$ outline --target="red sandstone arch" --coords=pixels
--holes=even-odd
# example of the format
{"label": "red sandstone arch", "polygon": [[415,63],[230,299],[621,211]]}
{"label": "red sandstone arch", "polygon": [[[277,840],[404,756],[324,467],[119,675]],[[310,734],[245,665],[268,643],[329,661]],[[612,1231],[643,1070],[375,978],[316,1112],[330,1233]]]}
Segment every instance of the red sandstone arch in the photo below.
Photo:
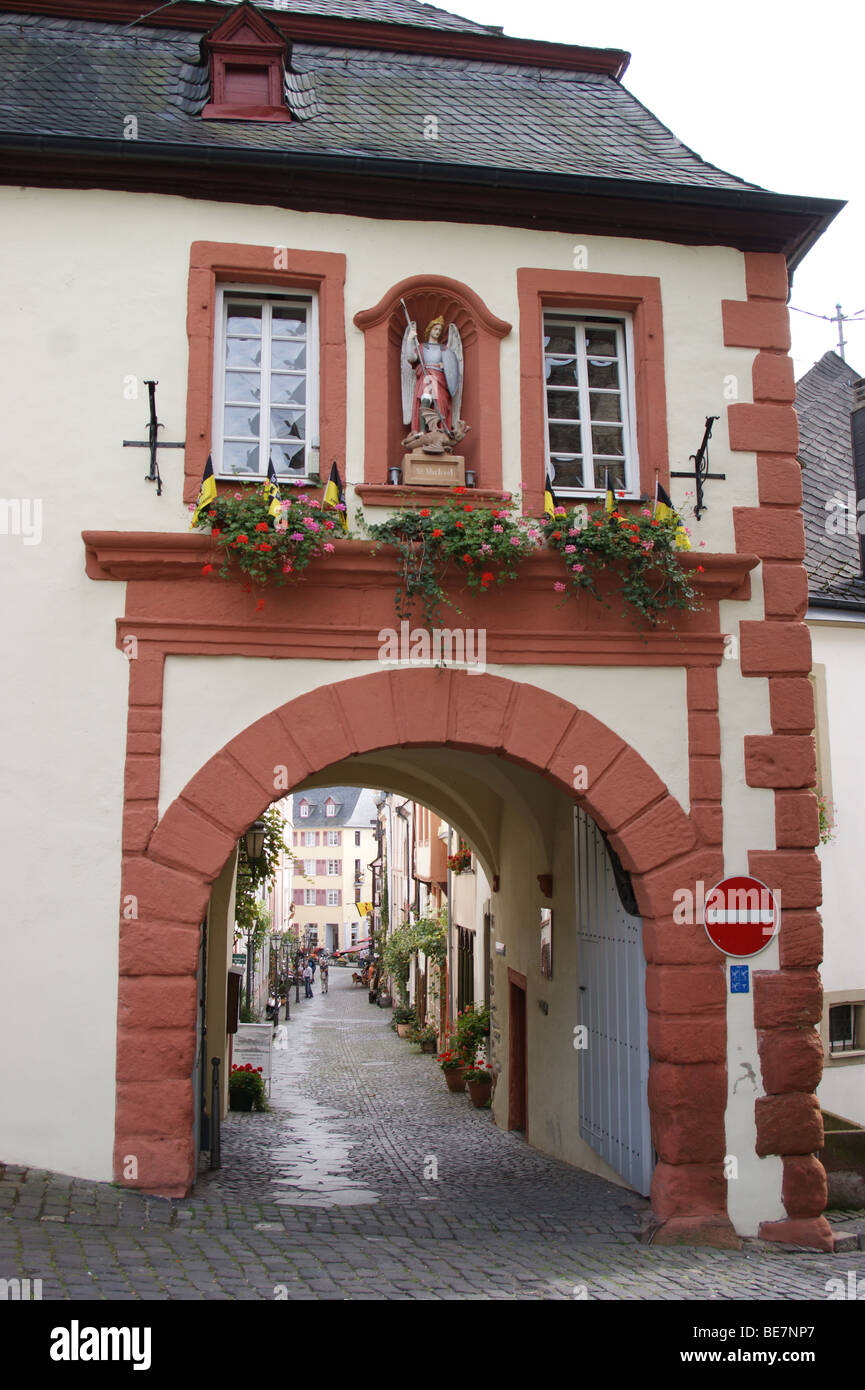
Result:
{"label": "red sandstone arch", "polygon": [[[644,922],[651,1063],[649,1090],[654,1144],[659,1156],[652,1187],[652,1207],[671,1238],[711,1238],[737,1242],[726,1214],[724,1167],[726,1086],[725,978],[717,954],[704,936],[672,924],[673,890],[723,876],[722,852],[703,842],[696,826],[644,759],[608,727],[567,701],[525,683],[494,676],[425,668],[388,671],[347,679],[297,698],[252,724],[209,760],[167,810],[141,853],[123,860],[123,902],[136,901],[137,919],[121,919],[115,1167],[120,1181],[124,1155],[138,1156],[137,1186],[169,1196],[186,1195],[194,1179],[192,1070],[199,929],[214,881],[245,828],[289,787],[351,755],[390,748],[441,746],[500,756],[542,774],[586,809],[606,832],[632,878]],[[577,794],[572,783],[577,764],[588,769],[588,789]]]}

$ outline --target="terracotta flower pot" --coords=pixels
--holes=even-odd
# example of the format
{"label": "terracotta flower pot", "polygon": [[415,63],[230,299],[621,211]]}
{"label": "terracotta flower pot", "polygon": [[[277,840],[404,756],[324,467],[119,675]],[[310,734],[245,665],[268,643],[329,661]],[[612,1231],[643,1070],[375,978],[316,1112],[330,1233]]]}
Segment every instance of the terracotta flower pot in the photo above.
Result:
{"label": "terracotta flower pot", "polygon": [[465,1068],[460,1067],[448,1069],[444,1073],[445,1079],[449,1090],[456,1092],[464,1092],[466,1088]]}
{"label": "terracotta flower pot", "polygon": [[398,1023],[396,1026],[398,1036],[404,1039],[410,1037],[411,1028],[411,1024],[407,1023]]}
{"label": "terracotta flower pot", "polygon": [[473,1105],[477,1108],[484,1108],[487,1104],[491,1096],[492,1086],[491,1082],[467,1081],[467,1088]]}
{"label": "terracotta flower pot", "polygon": [[431,1054],[437,1052],[437,1045],[435,1041],[421,1041],[421,1049],[423,1053]]}

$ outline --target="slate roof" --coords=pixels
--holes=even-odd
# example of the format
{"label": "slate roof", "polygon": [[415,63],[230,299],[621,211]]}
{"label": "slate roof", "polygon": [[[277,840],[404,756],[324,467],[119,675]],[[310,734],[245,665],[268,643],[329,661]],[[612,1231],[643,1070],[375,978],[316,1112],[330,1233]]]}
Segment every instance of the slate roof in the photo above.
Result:
{"label": "slate roof", "polygon": [[799,457],[803,470],[803,508],[806,536],[806,567],[809,573],[809,595],[837,601],[840,606],[865,604],[865,580],[862,576],[858,538],[845,525],[843,534],[827,533],[827,522],[835,513],[826,509],[826,502],[839,497],[846,503],[850,492],[855,492],[850,420],[854,396],[853,386],[860,374],[833,352],[827,352],[797,384],[796,402],[800,435]]}
{"label": "slate roof", "polygon": [[[502,33],[501,27],[482,24],[418,0],[286,0],[282,3],[265,4],[255,0],[256,8],[288,11],[299,14],[368,21],[467,33],[491,34]],[[224,0],[228,9],[234,6],[237,0]]]}
{"label": "slate roof", "polygon": [[[200,120],[199,113],[209,97],[209,75],[199,53],[199,35],[139,25],[130,28],[96,22],[7,13],[0,16],[0,134],[84,137],[115,144],[122,140],[125,116],[136,115],[139,141],[160,146],[211,149],[325,156],[353,156],[550,173],[739,192],[760,188],[708,164],[682,143],[611,76],[431,55],[294,44],[286,86],[295,122],[279,124]],[[380,0],[375,13],[397,8],[416,16],[428,8],[401,0]],[[438,116],[438,139],[425,138],[425,116]],[[346,11],[368,13],[368,7],[345,2]]]}
{"label": "slate roof", "polygon": [[[292,796],[292,824],[295,829],[334,829],[347,826],[370,829],[375,813],[373,794],[368,789],[351,786],[330,786],[297,793]],[[325,802],[331,797],[336,804],[335,815],[328,817],[325,812]],[[309,814],[305,817],[300,817],[299,804],[302,799],[309,803]]]}

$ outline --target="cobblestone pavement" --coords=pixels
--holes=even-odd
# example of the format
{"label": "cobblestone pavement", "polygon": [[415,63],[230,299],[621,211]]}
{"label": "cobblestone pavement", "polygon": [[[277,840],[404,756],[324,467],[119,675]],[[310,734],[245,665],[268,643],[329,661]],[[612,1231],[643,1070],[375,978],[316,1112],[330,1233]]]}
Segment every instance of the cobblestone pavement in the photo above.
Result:
{"label": "cobblestone pavement", "polygon": [[[366,992],[351,986],[350,974],[333,969],[330,993],[292,1006],[292,1020],[278,1032],[270,1113],[230,1115],[223,1128],[223,1167],[202,1175],[191,1198],[175,1202],[35,1170],[0,1168],[0,1278],[41,1278],[43,1299],[144,1300],[381,1299],[824,1300],[829,1278],[865,1277],[865,1251],[852,1249],[831,1256],[749,1241],[741,1252],[644,1246],[636,1241],[645,1202],[635,1194],[544,1156],[492,1124],[490,1115],[447,1091],[435,1061],[393,1034],[388,1014],[369,1005]],[[835,1230],[861,1231],[865,1225],[849,1212],[846,1228],[833,1216]]]}

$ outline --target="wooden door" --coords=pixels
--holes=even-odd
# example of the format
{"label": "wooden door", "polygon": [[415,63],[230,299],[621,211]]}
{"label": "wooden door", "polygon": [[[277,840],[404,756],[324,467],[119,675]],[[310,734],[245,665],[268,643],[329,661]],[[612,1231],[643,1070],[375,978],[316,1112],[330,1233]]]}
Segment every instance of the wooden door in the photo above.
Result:
{"label": "wooden door", "polygon": [[528,1080],[527,1057],[526,978],[509,968],[509,1076],[508,1099],[508,1129],[523,1131],[528,1138]]}

